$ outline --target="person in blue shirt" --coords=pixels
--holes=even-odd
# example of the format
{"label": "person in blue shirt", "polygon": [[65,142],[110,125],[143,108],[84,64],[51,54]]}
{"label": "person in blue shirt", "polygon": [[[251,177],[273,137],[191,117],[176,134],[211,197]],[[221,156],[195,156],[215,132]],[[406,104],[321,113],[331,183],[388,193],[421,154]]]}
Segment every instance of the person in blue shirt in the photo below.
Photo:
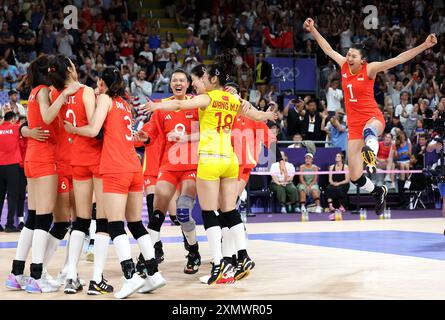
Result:
{"label": "person in blue shirt", "polygon": [[333,147],[337,147],[341,149],[342,152],[346,152],[347,146],[347,136],[348,136],[346,124],[344,120],[344,110],[338,109],[335,114],[330,120],[324,129],[330,135],[330,139],[332,142]]}
{"label": "person in blue shirt", "polygon": [[0,68],[0,74],[3,79],[4,83],[4,88],[8,90],[15,90],[18,82],[19,80],[18,78],[20,74],[16,66],[12,65],[9,65],[7,61],[3,58],[0,61],[1,70]]}

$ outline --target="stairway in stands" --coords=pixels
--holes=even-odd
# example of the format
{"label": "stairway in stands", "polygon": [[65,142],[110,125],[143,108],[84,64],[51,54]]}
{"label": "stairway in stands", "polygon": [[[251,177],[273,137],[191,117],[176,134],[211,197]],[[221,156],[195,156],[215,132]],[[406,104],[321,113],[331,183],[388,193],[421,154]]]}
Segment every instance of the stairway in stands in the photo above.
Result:
{"label": "stairway in stands", "polygon": [[[176,42],[178,42],[182,46],[185,41],[187,32],[186,31],[187,26],[178,26],[175,18],[168,18],[167,12],[162,6],[159,0],[151,0],[147,1],[141,0],[130,0],[128,3],[131,8],[139,14],[145,14],[149,23],[149,27],[151,23],[159,24],[160,30],[161,39],[164,39],[167,31],[171,32],[174,36]],[[179,52],[178,56],[178,60],[182,63],[185,55],[185,48]],[[204,62],[205,64],[209,64],[213,61],[210,59],[205,59]]]}

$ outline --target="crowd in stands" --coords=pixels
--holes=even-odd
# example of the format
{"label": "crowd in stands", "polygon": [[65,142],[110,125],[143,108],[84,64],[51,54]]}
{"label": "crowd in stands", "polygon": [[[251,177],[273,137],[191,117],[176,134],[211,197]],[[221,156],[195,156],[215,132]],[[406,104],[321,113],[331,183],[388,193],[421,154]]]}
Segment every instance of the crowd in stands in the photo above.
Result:
{"label": "crowd in stands", "polygon": [[[93,87],[104,68],[110,65],[117,66],[123,73],[128,93],[135,107],[142,104],[155,93],[169,93],[169,77],[177,67],[188,71],[225,50],[231,50],[234,56],[232,76],[240,86],[241,97],[251,100],[259,109],[265,110],[273,102],[278,104],[279,120],[269,124],[280,141],[294,141],[283,146],[305,147],[315,158],[313,140],[317,146],[335,146],[347,153],[347,120],[345,114],[339,69],[319,48],[310,34],[303,29],[303,22],[308,17],[314,18],[318,28],[334,49],[344,55],[353,43],[365,43],[369,62],[390,58],[423,42],[429,33],[436,33],[439,44],[407,63],[376,76],[374,92],[375,98],[386,119],[385,133],[378,156],[380,168],[422,168],[427,139],[434,133],[442,133],[445,127],[445,7],[442,0],[371,1],[378,11],[378,29],[365,29],[363,22],[367,14],[362,12],[367,1],[318,0],[160,0],[161,7],[165,9],[165,17],[176,20],[176,27],[186,31],[185,41],[176,41],[173,32],[159,32],[163,22],[136,8],[143,2],[115,0],[42,0],[38,1],[0,0],[0,94],[6,97],[1,106],[0,117],[10,110],[21,116],[26,115],[26,101],[30,91],[25,77],[30,61],[40,54],[62,53],[69,57],[78,68],[80,82]],[[318,92],[294,93],[290,100],[283,99],[285,92],[280,92],[271,80],[272,68],[266,57],[289,54],[316,56],[319,85]],[[65,29],[63,8],[72,3],[79,9],[79,29]],[[407,178],[388,175],[383,178],[394,186]],[[303,198],[308,188],[298,188],[297,197]]]}

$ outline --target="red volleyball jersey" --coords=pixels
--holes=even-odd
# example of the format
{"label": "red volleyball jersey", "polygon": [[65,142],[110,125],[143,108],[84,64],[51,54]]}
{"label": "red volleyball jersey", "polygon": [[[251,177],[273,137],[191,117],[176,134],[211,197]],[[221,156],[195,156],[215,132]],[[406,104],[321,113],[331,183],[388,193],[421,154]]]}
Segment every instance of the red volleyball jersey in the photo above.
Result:
{"label": "red volleyball jersey", "polygon": [[141,130],[147,133],[150,138],[150,142],[145,145],[145,149],[143,165],[143,172],[144,176],[157,176],[159,172],[159,167],[161,152],[161,142],[157,133],[157,128],[152,116],[149,121],[145,124]]}
{"label": "red volleyball jersey", "polygon": [[9,121],[4,121],[0,126],[0,165],[20,164],[22,161],[22,156],[20,150],[20,141],[19,126],[16,124]]}
{"label": "red volleyball jersey", "polygon": [[57,118],[51,124],[47,125],[44,122],[41,115],[39,104],[37,100],[37,95],[40,90],[47,86],[40,85],[31,90],[28,100],[28,128],[33,129],[40,126],[42,130],[49,130],[49,138],[43,142],[29,138],[25,161],[40,162],[51,163],[51,162],[55,163],[56,159],[55,156],[56,152],[58,125]]}
{"label": "red volleyball jersey", "polygon": [[[85,166],[96,165],[100,163],[100,159],[102,146],[102,141],[98,139],[78,135],[74,135],[71,150],[71,165],[76,166]],[[83,97],[84,87],[82,87],[73,95],[69,96],[68,100],[64,109],[63,118],[75,126],[80,127],[89,125],[87,115],[83,101]]]}
{"label": "red volleyball jersey", "polygon": [[264,144],[268,148],[270,148],[271,143],[275,142],[276,138],[264,122],[257,122],[249,119],[243,116],[238,116],[235,121],[232,130],[232,145],[237,156],[240,166],[248,168],[254,168],[257,164],[260,152],[261,152],[261,144]]}
{"label": "red volleyball jersey", "polygon": [[386,147],[383,141],[380,141],[379,144],[379,148],[377,156],[378,159],[384,160],[388,159],[390,154],[391,144],[387,146]]}
{"label": "red volleyball jersey", "polygon": [[348,63],[344,63],[341,68],[342,82],[342,87],[344,94],[344,99],[348,124],[352,124],[356,121],[361,122],[368,120],[381,114],[374,97],[374,85],[375,79],[369,79],[367,73],[367,62],[363,65],[361,70],[356,74],[351,73]]}
{"label": "red volleyball jersey", "polygon": [[[187,171],[196,170],[197,166],[197,154],[198,142],[192,142],[180,143],[173,141],[168,141],[167,135],[171,132],[175,132],[182,135],[188,135],[199,132],[199,117],[197,108],[192,110],[163,111],[158,110],[153,113],[153,117],[162,141],[160,167],[161,170],[176,171]],[[190,99],[192,96],[186,96],[186,99]],[[162,100],[172,100],[174,97]]]}
{"label": "red volleyball jersey", "polygon": [[102,151],[100,162],[100,174],[141,172],[142,168],[134,146],[132,131],[132,115],[130,107],[122,98],[118,97],[112,99],[112,106],[108,113],[103,126],[104,131],[104,135]]}
{"label": "red volleyball jersey", "polygon": [[22,160],[20,162],[20,167],[24,168],[24,162],[26,155],[27,146],[28,142],[28,138],[24,137],[20,135],[19,145],[20,149],[20,152]]}
{"label": "red volleyball jersey", "polygon": [[[59,129],[57,135],[56,162],[63,162],[69,165],[71,160],[73,135],[70,134],[64,130],[64,123],[65,115],[68,109],[65,103],[61,108],[55,121],[58,121],[59,125]],[[56,89],[52,89],[50,93],[50,98],[51,102],[54,102],[62,92]]]}

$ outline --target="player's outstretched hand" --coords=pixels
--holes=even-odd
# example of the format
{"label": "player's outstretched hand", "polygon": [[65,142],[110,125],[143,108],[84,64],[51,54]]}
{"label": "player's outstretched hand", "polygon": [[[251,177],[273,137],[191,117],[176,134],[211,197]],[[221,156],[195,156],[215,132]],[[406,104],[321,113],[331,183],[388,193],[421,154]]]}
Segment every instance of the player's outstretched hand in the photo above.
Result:
{"label": "player's outstretched hand", "polygon": [[278,118],[278,114],[276,112],[272,112],[268,111],[267,113],[266,111],[267,116],[267,120],[274,121],[276,121]]}
{"label": "player's outstretched hand", "polygon": [[240,100],[241,104],[241,107],[244,114],[245,114],[249,111],[252,106],[250,102],[246,100],[242,99]]}
{"label": "player's outstretched hand", "polygon": [[50,137],[49,130],[42,130],[42,128],[40,127],[35,127],[37,128],[30,129],[30,134],[31,138],[43,142],[45,141]]}
{"label": "player's outstretched hand", "polygon": [[147,142],[149,139],[149,137],[147,133],[141,130],[134,134],[134,140],[140,142]]}
{"label": "player's outstretched hand", "polygon": [[438,43],[437,38],[435,34],[433,33],[431,34],[426,38],[425,43],[426,44],[428,48],[432,47]]}
{"label": "player's outstretched hand", "polygon": [[150,113],[151,112],[155,111],[155,106],[153,102],[153,101],[150,100],[144,104],[141,108],[142,111],[143,109],[143,113],[146,114]]}
{"label": "player's outstretched hand", "polygon": [[304,23],[304,27],[308,32],[312,32],[313,31],[315,27],[314,24],[314,20],[311,18],[307,18]]}

